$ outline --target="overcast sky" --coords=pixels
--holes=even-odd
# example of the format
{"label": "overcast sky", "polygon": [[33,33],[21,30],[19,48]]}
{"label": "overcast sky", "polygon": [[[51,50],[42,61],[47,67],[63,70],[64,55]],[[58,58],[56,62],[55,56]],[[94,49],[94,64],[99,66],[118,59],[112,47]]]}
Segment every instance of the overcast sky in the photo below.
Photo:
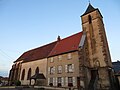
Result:
{"label": "overcast sky", "polygon": [[[88,0],[0,0],[0,75],[4,76],[8,76],[8,73],[14,61],[24,52],[29,50],[49,43],[56,40],[58,35],[60,35],[62,39],[63,38],[69,36],[78,32],[82,31],[81,23],[81,19],[80,17],[85,11],[88,5]],[[96,8],[99,8],[103,16],[107,37],[111,55],[112,61],[115,61],[120,60],[120,31],[120,0],[91,0],[91,4]]]}

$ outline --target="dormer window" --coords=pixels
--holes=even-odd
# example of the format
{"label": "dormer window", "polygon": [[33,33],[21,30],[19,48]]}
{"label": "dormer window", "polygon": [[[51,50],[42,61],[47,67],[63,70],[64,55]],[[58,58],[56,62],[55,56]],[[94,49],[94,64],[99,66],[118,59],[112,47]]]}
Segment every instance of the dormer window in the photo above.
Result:
{"label": "dormer window", "polygon": [[92,22],[92,18],[90,14],[88,17],[89,24],[93,23]]}

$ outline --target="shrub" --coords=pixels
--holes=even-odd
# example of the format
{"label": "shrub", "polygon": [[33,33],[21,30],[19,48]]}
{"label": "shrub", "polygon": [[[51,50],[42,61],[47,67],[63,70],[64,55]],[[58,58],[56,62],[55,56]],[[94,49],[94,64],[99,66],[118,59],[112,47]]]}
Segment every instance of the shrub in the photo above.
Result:
{"label": "shrub", "polygon": [[15,80],[15,85],[18,86],[22,85],[21,84],[21,83],[18,79],[16,82]]}
{"label": "shrub", "polygon": [[48,84],[51,86],[53,86],[53,83]]}

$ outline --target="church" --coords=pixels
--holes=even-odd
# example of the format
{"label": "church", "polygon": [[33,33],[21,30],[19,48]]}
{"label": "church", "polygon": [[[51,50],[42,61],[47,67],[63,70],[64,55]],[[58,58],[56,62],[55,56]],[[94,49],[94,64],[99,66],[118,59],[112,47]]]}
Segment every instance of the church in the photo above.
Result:
{"label": "church", "polygon": [[9,76],[9,84],[12,84],[15,80],[19,80],[20,81],[22,85],[42,85],[52,87],[69,87],[81,90],[107,90],[112,89],[113,83],[112,85],[113,79],[113,73],[111,59],[107,38],[104,26],[103,17],[98,8],[94,8],[89,2],[89,4],[85,12],[81,15],[82,27],[82,31],[65,38],[61,39],[59,35],[55,41],[40,47],[27,51],[20,56],[14,63],[10,71]]}

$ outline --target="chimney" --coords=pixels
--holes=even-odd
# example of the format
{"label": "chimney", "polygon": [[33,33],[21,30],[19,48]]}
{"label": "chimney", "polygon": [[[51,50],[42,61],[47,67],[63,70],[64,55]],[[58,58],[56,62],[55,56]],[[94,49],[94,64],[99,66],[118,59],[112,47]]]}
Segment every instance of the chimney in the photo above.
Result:
{"label": "chimney", "polygon": [[58,36],[57,41],[60,41],[61,39],[59,35]]}

